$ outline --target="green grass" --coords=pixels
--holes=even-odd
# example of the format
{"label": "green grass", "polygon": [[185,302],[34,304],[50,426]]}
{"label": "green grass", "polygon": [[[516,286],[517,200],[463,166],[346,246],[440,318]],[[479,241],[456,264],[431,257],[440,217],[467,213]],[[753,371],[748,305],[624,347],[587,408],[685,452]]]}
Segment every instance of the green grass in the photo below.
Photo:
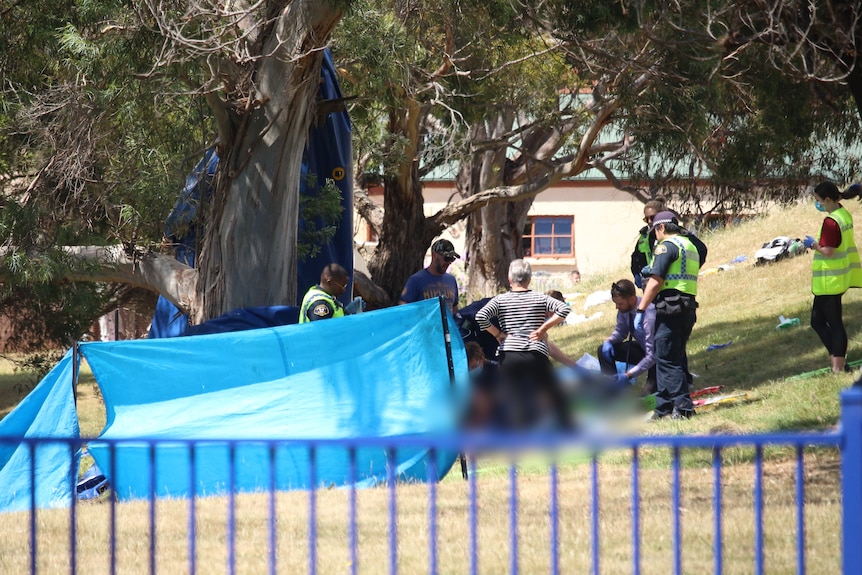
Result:
{"label": "green grass", "polygon": [[[765,242],[779,235],[802,237],[806,234],[816,235],[822,218],[808,202],[743,224],[734,228],[702,235],[710,250],[705,269],[729,263],[737,256],[746,255],[749,261],[700,278],[698,320],[688,346],[690,369],[695,375],[694,388],[723,385],[723,393],[745,392],[750,395],[747,401],[704,409],[694,419],[684,422],[658,421],[643,427],[643,433],[735,433],[823,429],[835,425],[839,416],[839,391],[852,383],[854,376],[847,374],[826,374],[802,379],[794,376],[829,366],[828,355],[809,324],[812,296],[810,292],[811,253],[765,266],[754,266],[754,252]],[[554,328],[551,338],[574,359],[587,352],[595,356],[597,347],[612,330],[616,312],[609,302],[586,310],[585,316],[601,311],[603,317],[577,325]],[[847,360],[862,360],[862,290],[852,290],[844,296],[844,319],[850,341]],[[608,289],[613,280],[631,277],[624,261],[618,271],[583,281],[579,290],[587,293]],[[799,318],[802,325],[784,330],[776,330],[780,316]],[[862,221],[862,208],[855,201],[846,204],[858,221]],[[708,352],[710,344],[723,344],[729,341],[732,345]],[[583,313],[576,300],[573,312]]]}
{"label": "green grass", "polygon": [[18,370],[12,360],[8,358],[0,358],[0,419],[9,413],[33,388],[38,382],[38,378],[32,374]]}
{"label": "green grass", "polygon": [[[726,392],[748,392],[749,400],[705,409],[689,421],[636,422],[633,434],[719,434],[828,429],[839,420],[839,392],[850,384],[854,376],[825,374],[802,379],[794,376],[828,366],[828,356],[809,325],[811,254],[763,267],[752,266],[755,250],[775,236],[816,235],[822,218],[809,202],[703,237],[709,247],[708,268],[728,263],[738,255],[747,255],[749,262],[700,278],[698,319],[689,346],[690,369],[697,375],[694,386],[724,385]],[[810,573],[831,573],[840,571],[840,513],[839,456],[833,449],[805,448],[806,569]],[[768,572],[795,572],[795,462],[789,449],[772,446],[764,450],[765,551]],[[602,572],[631,572],[630,452],[619,450],[602,454],[599,460],[601,559]],[[752,571],[754,449],[741,447],[723,450],[724,567],[727,573]],[[712,453],[707,450],[684,450],[682,457],[682,525],[684,573],[697,573],[712,570]],[[647,448],[640,451],[643,573],[671,572],[670,449]],[[590,569],[590,455],[573,449],[559,457],[561,567],[565,573],[584,573]],[[520,569],[525,573],[548,572],[548,469],[546,456],[531,453],[518,463]],[[478,461],[480,573],[508,572],[508,458],[491,455]],[[438,486],[440,572],[467,572],[466,487],[456,470]],[[407,485],[398,487],[399,573],[427,572],[427,486]],[[307,565],[307,495],[295,492],[277,494],[279,568],[285,572],[305,572]],[[347,572],[345,491],[325,489],[318,494],[319,572]],[[360,491],[360,573],[377,573],[387,567],[387,491],[381,488]],[[264,495],[237,496],[237,573],[265,572],[267,521]],[[158,572],[187,573],[188,502],[165,500],[157,503]],[[145,501],[118,505],[117,553],[120,572],[147,573],[148,512]],[[210,498],[197,502],[199,572],[225,572],[225,498]],[[82,505],[78,511],[78,566],[81,572],[107,572],[108,505]],[[555,328],[551,338],[574,358],[593,353],[614,326],[615,311],[609,302],[588,310],[586,316],[601,310],[603,317],[580,325]],[[58,572],[68,568],[68,513],[60,510],[40,511],[39,572]],[[27,514],[9,514],[0,530],[0,572],[28,572]],[[83,436],[97,436],[104,425],[104,407],[90,373],[84,369],[78,388],[78,408]],[[862,290],[853,290],[844,297],[844,318],[850,337],[849,360],[862,359]],[[20,399],[21,374],[0,373],[0,413],[7,413]],[[614,271],[581,281],[579,291],[608,290],[613,280],[630,277],[625,256]],[[779,315],[801,319],[800,327],[776,330]],[[862,206],[848,201],[848,209],[862,223]],[[707,352],[708,345],[731,341],[731,346]],[[632,235],[637,230],[608,229],[607,233]]]}

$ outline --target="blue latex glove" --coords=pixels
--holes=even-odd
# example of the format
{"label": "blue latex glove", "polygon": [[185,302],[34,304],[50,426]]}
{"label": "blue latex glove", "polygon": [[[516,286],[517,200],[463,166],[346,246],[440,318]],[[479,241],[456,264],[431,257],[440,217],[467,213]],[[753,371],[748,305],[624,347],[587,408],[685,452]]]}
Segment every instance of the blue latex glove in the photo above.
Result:
{"label": "blue latex glove", "polygon": [[643,289],[644,285],[643,279],[641,275],[639,274],[634,277],[634,282],[637,288],[639,289]]}
{"label": "blue latex glove", "polygon": [[612,376],[612,384],[614,388],[619,390],[627,388],[629,385],[629,378],[624,374],[616,374]]}
{"label": "blue latex glove", "polygon": [[634,331],[639,332],[643,332],[643,322],[644,312],[637,310],[634,317],[633,324]]}
{"label": "blue latex glove", "polygon": [[806,235],[804,241],[803,239],[803,244],[806,249],[811,249],[815,243],[817,241],[812,236],[808,235]]}
{"label": "blue latex glove", "polygon": [[646,280],[650,277],[651,273],[651,267],[649,266],[644,266],[641,271],[641,275],[644,280]]}
{"label": "blue latex glove", "polygon": [[614,354],[614,349],[613,344],[609,341],[604,341],[601,347],[601,356],[610,362],[613,362]]}
{"label": "blue latex glove", "polygon": [[345,308],[345,312],[347,315],[351,315],[363,312],[365,309],[366,305],[364,301],[361,296],[356,296]]}

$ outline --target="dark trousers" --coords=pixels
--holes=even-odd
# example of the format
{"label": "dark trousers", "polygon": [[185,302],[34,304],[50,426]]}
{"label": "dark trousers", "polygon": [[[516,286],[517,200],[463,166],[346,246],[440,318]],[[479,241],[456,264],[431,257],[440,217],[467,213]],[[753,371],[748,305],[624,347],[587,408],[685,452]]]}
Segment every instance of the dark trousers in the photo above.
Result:
{"label": "dark trousers", "polygon": [[696,313],[694,309],[688,309],[674,315],[657,314],[655,325],[656,372],[658,389],[655,412],[657,416],[669,415],[675,406],[679,411],[689,413],[694,410],[690,394],[691,377],[688,368],[688,361],[686,347],[696,320]]}
{"label": "dark trousers", "polygon": [[[638,342],[634,340],[628,339],[614,344],[614,361],[609,361],[601,354],[601,345],[597,351],[597,355],[600,365],[601,373],[608,375],[613,375],[617,373],[615,362],[620,361],[631,365],[635,365],[641,361],[645,356],[645,352]],[[656,368],[655,364],[648,370],[646,382],[644,389],[647,393],[654,393],[656,390]]]}
{"label": "dark trousers", "polygon": [[500,365],[501,376],[504,388],[503,392],[509,426],[515,428],[525,428],[537,424],[545,414],[552,414],[558,427],[569,428],[571,424],[568,402],[558,382],[549,358],[540,352],[532,351],[516,352],[503,350]]}
{"label": "dark trousers", "polygon": [[840,357],[845,357],[848,345],[848,339],[842,317],[842,294],[836,295],[815,295],[811,315],[811,326],[831,356]]}

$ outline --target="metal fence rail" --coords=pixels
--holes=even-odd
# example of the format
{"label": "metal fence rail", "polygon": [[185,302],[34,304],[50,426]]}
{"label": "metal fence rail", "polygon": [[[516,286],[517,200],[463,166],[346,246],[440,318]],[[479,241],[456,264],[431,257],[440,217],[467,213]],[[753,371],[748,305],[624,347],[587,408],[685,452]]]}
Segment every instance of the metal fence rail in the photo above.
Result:
{"label": "metal fence rail", "polygon": [[[588,437],[573,435],[540,435],[501,436],[467,435],[330,440],[254,441],[250,443],[269,447],[271,488],[259,496],[265,500],[265,549],[257,550],[262,561],[251,568],[238,561],[237,538],[245,507],[240,505],[231,480],[225,487],[224,554],[214,559],[203,552],[201,542],[206,536],[199,511],[206,501],[193,497],[178,502],[187,508],[186,573],[298,573],[297,565],[283,562],[279,549],[284,510],[277,505],[275,459],[278,448],[287,444],[308,449],[312,480],[317,476],[317,454],[324,449],[341,448],[350,462],[350,482],[340,488],[347,498],[345,539],[348,559],[341,572],[353,575],[362,572],[414,573],[417,567],[405,568],[399,564],[399,553],[415,543],[400,540],[398,505],[417,497],[416,485],[403,486],[390,465],[385,484],[372,489],[385,490],[386,557],[360,557],[360,511],[356,452],[361,448],[383,449],[392,463],[398,449],[447,450],[505,458],[508,508],[485,509],[500,524],[508,523],[508,573],[519,573],[522,550],[533,544],[519,529],[521,514],[518,465],[529,452],[558,453],[574,448],[586,454],[584,461],[589,477],[589,571],[594,574],[602,573],[600,456],[610,450],[630,454],[630,573],[643,572],[644,542],[650,537],[643,532],[643,472],[641,458],[645,450],[664,449],[670,453],[671,567],[674,574],[694,571],[683,568],[682,501],[684,454],[698,450],[711,450],[712,503],[712,573],[721,574],[727,569],[724,544],[727,528],[724,522],[723,455],[732,447],[753,450],[752,502],[753,528],[753,554],[750,573],[766,573],[764,518],[764,449],[782,448],[793,453],[794,490],[795,572],[806,573],[805,450],[837,449],[841,456],[841,522],[835,517],[836,530],[842,534],[842,573],[862,573],[862,389],[849,389],[841,394],[841,424],[828,433],[790,433],[751,435],[616,437]],[[441,484],[433,455],[427,469],[425,529],[427,561],[421,572],[441,573],[439,540],[441,524],[440,489],[462,490],[466,501],[466,553],[464,571],[473,575],[484,572],[481,564],[479,487],[483,480],[475,455],[470,457],[466,487],[457,472]],[[1,527],[0,572],[54,573],[56,569],[40,561],[44,516],[59,510],[37,510],[33,497],[29,513],[7,514]],[[119,566],[118,537],[124,529],[118,510],[127,505],[145,506],[146,519],[147,561],[131,571],[154,574],[158,572],[160,504],[153,489],[145,502],[118,503],[111,496],[97,508],[107,515],[107,539],[103,552],[104,573],[130,572]],[[561,541],[561,523],[568,520],[562,511],[558,462],[548,463],[547,532],[547,558],[542,567],[551,573],[578,572],[560,560],[569,553]],[[331,485],[304,491],[307,502],[304,573],[320,573],[322,497]],[[78,517],[82,503],[74,501],[68,512],[68,557],[63,570],[73,574],[94,571],[78,566],[83,528]],[[210,442],[229,445],[231,478],[236,471],[235,449],[250,442],[229,439],[206,441],[169,440],[173,444],[187,444],[192,464],[198,448]],[[55,438],[27,438],[32,461],[42,443],[67,443],[71,458],[86,440]],[[133,442],[150,445],[150,481],[155,481],[156,446],[166,440],[139,438]],[[26,567],[9,558],[6,550],[16,546],[27,548]],[[8,444],[21,438],[0,438],[0,450]],[[26,526],[23,532],[9,527],[17,522]],[[112,451],[124,441],[107,441]],[[481,541],[487,548],[503,542]],[[68,477],[74,487],[78,476]],[[117,470],[106,469],[109,478]],[[706,566],[696,572],[710,571]]]}

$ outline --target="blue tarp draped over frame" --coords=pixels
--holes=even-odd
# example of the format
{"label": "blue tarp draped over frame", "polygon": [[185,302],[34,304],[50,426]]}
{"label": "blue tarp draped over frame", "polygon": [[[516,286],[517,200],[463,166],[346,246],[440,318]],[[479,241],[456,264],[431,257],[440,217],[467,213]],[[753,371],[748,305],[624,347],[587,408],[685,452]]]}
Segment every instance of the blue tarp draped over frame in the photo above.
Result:
{"label": "blue tarp draped over frame", "polygon": [[[178,497],[190,495],[193,460],[196,495],[224,494],[231,483],[236,492],[260,491],[271,487],[271,460],[277,489],[309,488],[309,450],[288,444],[291,439],[339,439],[400,436],[452,432],[467,385],[467,362],[461,337],[452,337],[453,393],[439,301],[429,300],[403,306],[308,324],[168,339],[81,343],[80,349],[99,385],[106,404],[107,424],[99,439],[87,441],[90,452],[122,500],[149,497],[151,470],[157,497]],[[28,447],[12,439],[24,437],[80,438],[73,394],[71,351],[0,424],[0,482],[0,511],[28,510],[31,500],[31,463]],[[37,508],[67,506],[72,502],[74,472],[78,463],[68,444],[37,445],[34,472]],[[316,486],[346,485],[351,477],[348,448],[325,447],[315,451]],[[383,448],[359,448],[356,453],[356,479],[360,487],[386,480],[388,456]],[[396,473],[400,480],[427,480],[428,451],[420,449],[398,449],[395,457]],[[236,447],[232,482],[229,446],[212,440],[248,440],[285,440],[272,455],[266,446],[243,444]],[[456,453],[437,453],[437,475],[442,477],[455,460]],[[151,466],[149,446],[125,439],[180,440],[157,445]],[[458,334],[453,318],[446,312],[448,332]],[[202,440],[191,459],[188,441]]]}
{"label": "blue tarp draped over frame", "polygon": [[[456,421],[439,301],[428,301],[310,324],[172,339],[85,343],[80,346],[105,398],[108,420],[101,438],[110,440],[175,438],[205,440],[232,439],[318,439],[392,436],[454,431]],[[119,442],[116,447],[116,477],[109,477],[120,500],[148,497],[150,489],[150,454],[148,446]],[[158,496],[187,496],[191,491],[190,453],[187,445],[159,445],[155,451],[155,491]],[[195,448],[194,488],[198,495],[223,494],[230,483],[229,447],[215,442]],[[234,485],[236,491],[260,491],[270,487],[269,450],[264,446],[237,446]],[[279,490],[309,487],[309,450],[285,445],[275,451],[275,482]],[[317,486],[342,485],[349,481],[350,471],[347,448],[320,448],[315,455]],[[358,449],[356,470],[359,484],[372,484],[386,479],[387,461],[384,449]],[[403,449],[396,456],[397,473],[401,479],[426,480],[427,452]],[[453,337],[452,353],[459,389],[465,389],[467,373],[465,352],[459,337]],[[103,471],[112,469],[107,442],[89,442],[89,450]],[[437,467],[441,475],[454,463],[455,453],[439,453]],[[449,324],[455,334],[454,320],[447,314]]]}
{"label": "blue tarp draped over frame", "polygon": [[[31,467],[36,481],[35,504],[37,508],[67,507],[71,504],[77,460],[72,453],[78,450],[72,443],[48,442],[37,444],[31,457],[30,446],[19,442],[20,437],[79,438],[79,429],[73,390],[72,356],[71,349],[64,357],[0,424],[0,511],[18,511],[30,509],[33,492],[31,485]],[[5,442],[4,438],[14,438],[14,442]]]}

